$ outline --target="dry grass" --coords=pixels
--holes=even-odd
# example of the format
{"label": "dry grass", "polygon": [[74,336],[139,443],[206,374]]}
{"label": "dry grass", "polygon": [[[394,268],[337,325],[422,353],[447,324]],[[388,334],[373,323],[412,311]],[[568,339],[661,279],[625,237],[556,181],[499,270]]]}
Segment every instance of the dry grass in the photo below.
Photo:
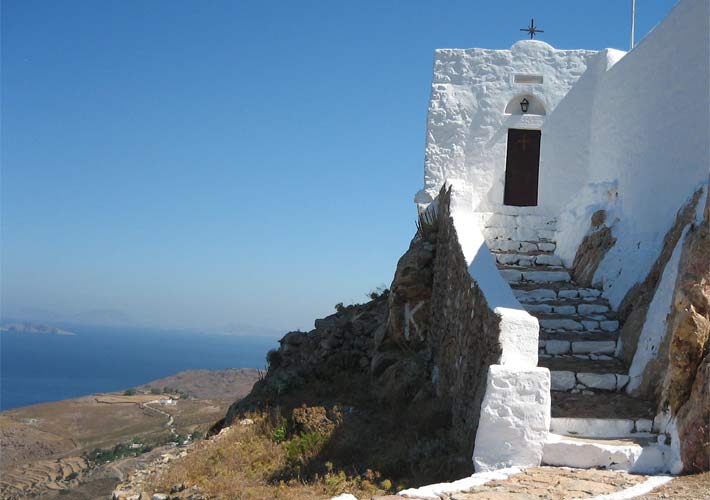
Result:
{"label": "dry grass", "polygon": [[176,394],[160,394],[156,395],[148,394],[123,395],[113,394],[99,394],[95,396],[96,403],[109,404],[142,404],[154,401],[173,398],[174,399],[178,397]]}
{"label": "dry grass", "polygon": [[275,426],[263,415],[250,415],[255,423],[251,425],[235,425],[216,439],[199,443],[187,456],[174,462],[154,480],[150,487],[154,492],[169,492],[174,485],[197,486],[204,494],[218,499],[245,500],[277,499],[290,500],[328,498],[346,491],[360,497],[386,493],[392,490],[392,483],[369,470],[360,475],[350,475],[343,471],[334,470],[332,464],[326,464],[325,474],[312,476],[307,479],[299,474],[301,467],[319,453],[327,440],[325,436],[312,439],[302,434],[290,437],[284,436],[280,431],[281,426]]}

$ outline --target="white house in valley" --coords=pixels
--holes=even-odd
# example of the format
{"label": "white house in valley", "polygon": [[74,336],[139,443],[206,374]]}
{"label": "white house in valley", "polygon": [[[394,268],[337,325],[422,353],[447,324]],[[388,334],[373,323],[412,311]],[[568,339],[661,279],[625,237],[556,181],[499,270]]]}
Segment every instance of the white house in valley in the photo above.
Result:
{"label": "white house in valley", "polygon": [[[584,467],[612,467],[645,472],[682,470],[672,414],[660,415],[652,403],[635,411],[631,400],[661,343],[670,306],[685,229],[664,269],[641,334],[624,338],[618,308],[631,289],[647,277],[681,208],[691,203],[691,223],[702,220],[710,174],[709,138],[710,4],[707,0],[682,0],[632,51],[559,50],[540,40],[521,40],[508,49],[442,49],[436,51],[428,116],[423,188],[414,197],[419,210],[426,210],[436,199],[443,185],[452,186],[451,215],[472,277],[500,319],[502,356],[499,364],[490,367],[473,458],[478,471],[543,463]],[[603,227],[613,242],[600,254],[588,283],[578,284],[572,271],[582,241]],[[608,444],[611,438],[633,438],[628,444]]]}

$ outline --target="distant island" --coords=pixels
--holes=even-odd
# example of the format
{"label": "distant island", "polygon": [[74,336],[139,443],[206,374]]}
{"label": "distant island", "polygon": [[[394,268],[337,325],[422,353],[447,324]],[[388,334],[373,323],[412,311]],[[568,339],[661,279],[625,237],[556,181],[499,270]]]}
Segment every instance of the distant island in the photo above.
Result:
{"label": "distant island", "polygon": [[0,332],[18,333],[37,334],[43,334],[65,336],[73,336],[77,334],[60,328],[47,325],[32,323],[9,323],[0,326]]}

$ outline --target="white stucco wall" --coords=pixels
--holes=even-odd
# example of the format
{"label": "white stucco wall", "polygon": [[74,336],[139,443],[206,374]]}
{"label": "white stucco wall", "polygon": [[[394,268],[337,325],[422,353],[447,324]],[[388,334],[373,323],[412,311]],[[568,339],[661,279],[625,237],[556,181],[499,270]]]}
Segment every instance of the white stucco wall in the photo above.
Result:
{"label": "white stucco wall", "polygon": [[[507,132],[509,128],[542,129],[542,148],[546,148],[545,121],[580,76],[586,71],[588,63],[597,52],[586,50],[557,50],[544,42],[525,40],[516,43],[508,50],[472,49],[441,49],[436,51],[431,97],[428,115],[424,189],[417,193],[415,201],[421,204],[430,203],[446,180],[455,179],[463,181],[472,194],[471,211],[513,213],[558,213],[567,200],[565,196],[572,189],[559,183],[570,179],[549,171],[541,160],[540,169],[539,207],[504,207],[503,202]],[[540,75],[543,83],[516,83],[516,75]],[[524,116],[517,105],[523,96],[532,96],[530,112]],[[509,109],[516,112],[506,114],[505,109],[513,101]]]}
{"label": "white stucco wall", "polygon": [[[644,278],[658,254],[666,233],[671,226],[678,210],[702,184],[707,183],[710,161],[708,138],[710,134],[710,103],[708,99],[710,50],[710,3],[705,0],[682,0],[660,24],[635,48],[599,77],[593,95],[588,159],[581,157],[572,165],[568,162],[555,164],[555,168],[587,168],[589,181],[576,189],[558,224],[558,251],[566,262],[571,262],[593,209],[605,208],[610,212],[609,220],[616,221],[612,229],[617,242],[599,267],[594,280],[604,283],[605,293],[614,307],[618,305],[632,285]],[[560,104],[557,116],[547,118],[551,129],[554,121],[566,118],[561,112],[565,103]],[[556,141],[564,142],[563,133]]]}

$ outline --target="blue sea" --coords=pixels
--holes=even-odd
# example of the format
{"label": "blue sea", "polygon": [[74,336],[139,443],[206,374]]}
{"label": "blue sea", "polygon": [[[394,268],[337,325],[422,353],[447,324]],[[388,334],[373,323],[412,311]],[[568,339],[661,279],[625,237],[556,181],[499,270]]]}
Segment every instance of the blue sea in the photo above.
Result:
{"label": "blue sea", "polygon": [[264,368],[266,352],[277,345],[277,339],[272,337],[252,337],[217,335],[130,328],[73,326],[64,324],[62,327],[78,334],[71,336],[1,332],[0,337],[0,409],[4,410],[16,407],[82,396],[98,392],[121,390],[190,369]]}

